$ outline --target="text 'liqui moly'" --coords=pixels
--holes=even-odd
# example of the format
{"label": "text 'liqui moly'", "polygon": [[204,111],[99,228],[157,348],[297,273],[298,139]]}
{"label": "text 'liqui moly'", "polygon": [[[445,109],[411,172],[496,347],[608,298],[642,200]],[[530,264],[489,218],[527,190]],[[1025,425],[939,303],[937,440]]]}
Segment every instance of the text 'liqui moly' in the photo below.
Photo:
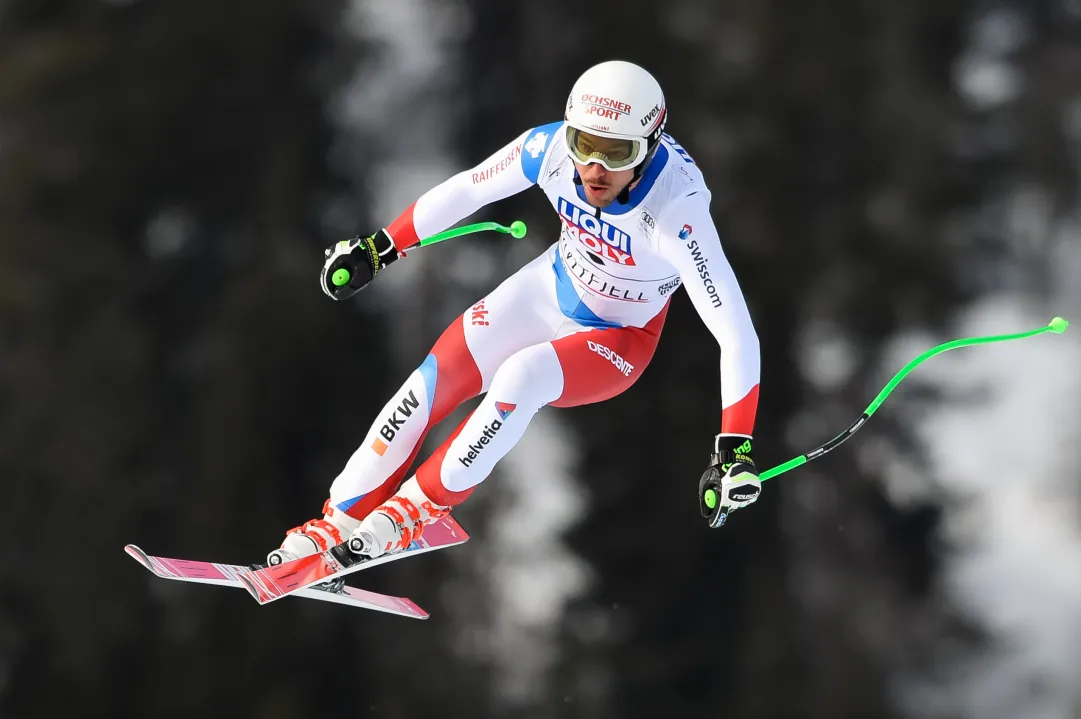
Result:
{"label": "text 'liqui moly'", "polygon": [[631,266],[635,265],[631,252],[630,236],[624,232],[586,212],[561,197],[558,201],[558,209],[563,225],[563,230],[571,240],[576,240],[606,261]]}

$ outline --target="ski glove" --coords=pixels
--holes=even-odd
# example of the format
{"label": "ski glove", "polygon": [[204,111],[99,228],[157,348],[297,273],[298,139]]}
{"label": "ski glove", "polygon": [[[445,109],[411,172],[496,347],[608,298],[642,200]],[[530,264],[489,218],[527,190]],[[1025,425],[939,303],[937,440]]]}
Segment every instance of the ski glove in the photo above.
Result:
{"label": "ski glove", "polygon": [[710,466],[701,477],[699,485],[699,501],[701,513],[711,528],[721,527],[731,512],[755,502],[761,492],[761,485],[752,455],[752,438],[746,435],[720,434],[715,439],[714,452],[711,456]]}
{"label": "ski glove", "polygon": [[357,237],[339,242],[325,250],[325,262],[320,275],[320,284],[325,294],[337,301],[348,299],[367,286],[381,269],[398,259],[398,254],[393,242],[384,229],[371,236],[364,238]]}

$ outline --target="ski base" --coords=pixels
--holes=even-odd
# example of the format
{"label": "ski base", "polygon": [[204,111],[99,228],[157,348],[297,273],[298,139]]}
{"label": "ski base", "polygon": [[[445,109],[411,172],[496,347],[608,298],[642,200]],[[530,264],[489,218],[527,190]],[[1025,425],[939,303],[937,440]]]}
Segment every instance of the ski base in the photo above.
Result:
{"label": "ski base", "polygon": [[468,535],[452,517],[447,516],[424,528],[422,537],[412,542],[406,550],[370,559],[351,553],[344,545],[339,545],[319,554],[307,556],[294,561],[243,573],[238,577],[259,604],[263,605],[320,583],[340,579],[353,573],[413,555],[461,544],[468,540]]}

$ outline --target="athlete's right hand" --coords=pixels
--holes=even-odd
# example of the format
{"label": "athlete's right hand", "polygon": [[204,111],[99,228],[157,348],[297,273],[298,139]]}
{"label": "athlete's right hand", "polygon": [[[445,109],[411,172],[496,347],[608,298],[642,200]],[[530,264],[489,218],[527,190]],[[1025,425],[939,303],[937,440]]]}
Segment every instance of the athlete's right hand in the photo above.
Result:
{"label": "athlete's right hand", "polygon": [[325,250],[325,262],[320,275],[320,284],[325,294],[337,301],[348,299],[367,286],[381,269],[395,261],[399,256],[392,240],[384,229],[371,236],[364,238],[357,237],[339,242]]}

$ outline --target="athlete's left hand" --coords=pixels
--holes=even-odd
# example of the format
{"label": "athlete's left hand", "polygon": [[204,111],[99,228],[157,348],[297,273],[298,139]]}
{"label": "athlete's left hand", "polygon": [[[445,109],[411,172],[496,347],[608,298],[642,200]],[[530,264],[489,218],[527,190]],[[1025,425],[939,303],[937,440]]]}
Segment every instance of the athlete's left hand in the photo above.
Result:
{"label": "athlete's left hand", "polygon": [[723,526],[729,513],[756,501],[761,491],[761,484],[752,454],[752,438],[746,435],[720,434],[715,439],[714,452],[711,456],[710,466],[701,476],[698,493],[701,514],[712,528]]}

